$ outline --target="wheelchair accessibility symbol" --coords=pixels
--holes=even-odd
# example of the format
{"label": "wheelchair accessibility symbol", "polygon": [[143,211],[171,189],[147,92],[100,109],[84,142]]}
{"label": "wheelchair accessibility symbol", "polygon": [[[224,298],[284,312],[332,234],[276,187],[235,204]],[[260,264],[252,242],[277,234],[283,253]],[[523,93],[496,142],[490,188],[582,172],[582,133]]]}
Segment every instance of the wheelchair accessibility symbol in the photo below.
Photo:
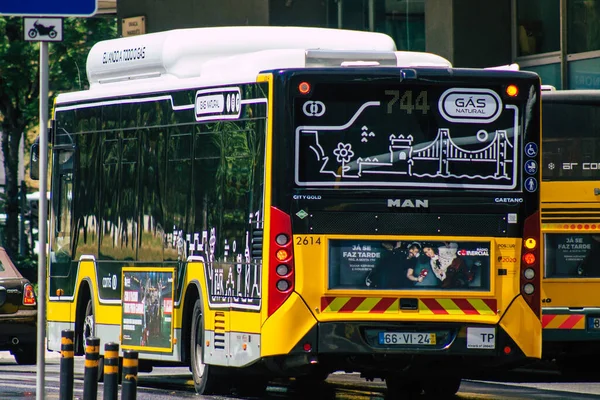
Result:
{"label": "wheelchair accessibility symbol", "polygon": [[535,143],[531,142],[530,142],[525,145],[525,154],[529,157],[535,157],[538,153],[538,147]]}

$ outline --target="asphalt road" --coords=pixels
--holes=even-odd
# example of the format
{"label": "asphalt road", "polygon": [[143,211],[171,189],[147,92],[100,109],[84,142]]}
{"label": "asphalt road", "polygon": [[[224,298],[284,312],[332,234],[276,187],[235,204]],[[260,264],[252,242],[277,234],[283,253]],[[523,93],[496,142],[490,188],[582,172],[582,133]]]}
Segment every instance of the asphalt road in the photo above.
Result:
{"label": "asphalt road", "polygon": [[[455,399],[476,400],[577,400],[600,399],[600,372],[598,378],[591,375],[580,379],[566,378],[551,368],[539,368],[522,369],[485,381],[464,380]],[[314,400],[386,400],[385,383],[381,381],[367,382],[356,374],[335,373],[329,376],[326,384],[317,388],[296,388],[288,383],[275,383],[271,385],[263,399]],[[199,400],[247,400],[252,398],[237,397],[234,392],[226,396],[199,396],[195,394],[189,368],[155,368],[152,373],[140,373],[138,377],[137,400],[166,400],[192,398]],[[8,352],[0,352],[0,399],[7,399],[35,398],[36,380],[36,366],[18,366]],[[59,383],[60,357],[59,353],[50,353],[46,359],[45,390],[47,400],[59,399]],[[75,366],[74,399],[83,399],[83,357],[76,357]],[[103,400],[103,384],[99,384],[97,398]]]}

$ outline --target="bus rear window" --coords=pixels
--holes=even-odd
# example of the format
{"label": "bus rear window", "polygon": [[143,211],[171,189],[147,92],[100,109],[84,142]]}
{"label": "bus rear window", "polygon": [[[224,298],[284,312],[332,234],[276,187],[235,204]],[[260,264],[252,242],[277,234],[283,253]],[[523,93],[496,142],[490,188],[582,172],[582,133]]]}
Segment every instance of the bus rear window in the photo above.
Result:
{"label": "bus rear window", "polygon": [[545,278],[600,278],[600,235],[590,234],[545,234]]}
{"label": "bus rear window", "polygon": [[584,180],[595,180],[600,179],[600,107],[596,104],[552,102],[542,100],[543,109],[542,114],[543,146],[542,163],[543,167],[542,174],[544,180],[549,181]]}
{"label": "bus rear window", "polygon": [[506,104],[497,91],[487,88],[458,88],[445,85],[384,83],[371,81],[366,84],[356,82],[315,84],[310,97],[294,97],[295,151],[295,183],[301,187],[375,187],[428,189],[432,188],[521,191],[521,166],[520,152],[523,147],[522,126],[518,124],[523,108]]}

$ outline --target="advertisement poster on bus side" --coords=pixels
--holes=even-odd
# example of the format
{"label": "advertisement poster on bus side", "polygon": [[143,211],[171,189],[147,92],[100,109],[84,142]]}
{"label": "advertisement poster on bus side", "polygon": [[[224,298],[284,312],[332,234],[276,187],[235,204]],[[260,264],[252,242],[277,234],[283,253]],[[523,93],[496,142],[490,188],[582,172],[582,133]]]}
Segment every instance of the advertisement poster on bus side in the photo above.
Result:
{"label": "advertisement poster on bus side", "polygon": [[170,351],[172,347],[173,319],[173,281],[174,273],[173,269],[149,270],[134,268],[123,268],[122,327],[122,346],[128,348],[161,351]]}
{"label": "advertisement poster on bus side", "polygon": [[584,234],[547,234],[545,237],[545,264],[546,277],[567,277],[571,278],[600,277],[600,235]]}
{"label": "advertisement poster on bus side", "polygon": [[362,240],[329,240],[329,289],[417,290],[461,290],[490,291],[490,242],[476,241],[445,242],[441,241],[408,241],[404,240],[392,241]]}

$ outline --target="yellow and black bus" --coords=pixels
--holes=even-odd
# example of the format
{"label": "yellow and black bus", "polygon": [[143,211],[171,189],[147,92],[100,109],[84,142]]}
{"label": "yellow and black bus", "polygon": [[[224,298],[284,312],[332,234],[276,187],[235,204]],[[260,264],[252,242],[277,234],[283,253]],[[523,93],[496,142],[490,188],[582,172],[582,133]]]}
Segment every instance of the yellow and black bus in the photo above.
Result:
{"label": "yellow and black bus", "polygon": [[190,365],[197,393],[217,392],[231,384],[247,394],[261,392],[272,377],[317,381],[338,370],[359,372],[367,379],[384,378],[391,393],[408,388],[439,395],[456,393],[462,379],[477,372],[519,365],[541,356],[539,171],[540,123],[540,80],[536,74],[519,71],[453,68],[448,61],[434,54],[396,51],[393,40],[379,33],[296,27],[227,27],[177,30],[97,43],[88,55],[89,90],[59,95],[55,103],[52,144],[51,218],[48,313],[48,348],[59,351],[61,330],[75,329],[79,354],[85,338],[93,335],[139,352],[142,367],[158,364]]}
{"label": "yellow and black bus", "polygon": [[597,130],[600,125],[600,90],[555,90],[543,92],[542,101],[543,135],[542,172],[542,230],[544,238],[544,278],[542,290],[543,322],[543,358],[554,359],[565,373],[579,374],[587,369],[585,362],[592,354],[600,352],[600,303],[598,296],[600,289],[600,184],[600,150]]}

